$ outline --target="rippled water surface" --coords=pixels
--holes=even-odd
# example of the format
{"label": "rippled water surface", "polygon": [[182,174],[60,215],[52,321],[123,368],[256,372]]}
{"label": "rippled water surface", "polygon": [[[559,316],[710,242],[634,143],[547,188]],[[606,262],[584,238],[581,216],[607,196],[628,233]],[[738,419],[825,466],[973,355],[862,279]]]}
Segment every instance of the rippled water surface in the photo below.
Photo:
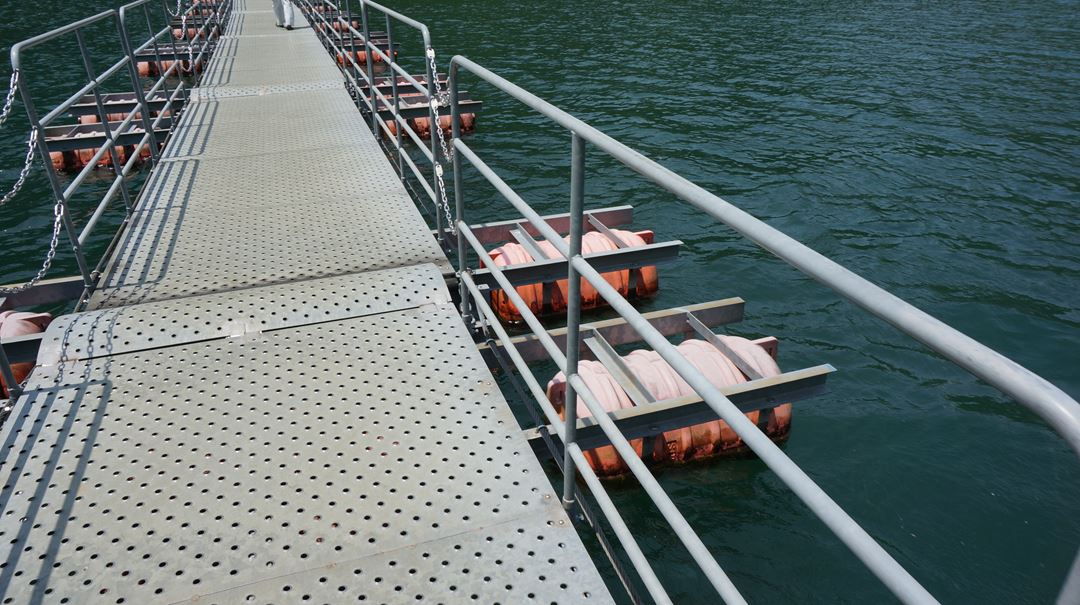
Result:
{"label": "rippled water surface", "polygon": [[[1080,396],[1080,34],[1077,2],[726,2],[399,0],[392,5],[430,24],[444,63],[452,51],[468,56],[535,92],[1041,374],[1074,396]],[[734,296],[747,299],[747,318],[732,333],[780,337],[783,368],[830,363],[837,368],[827,395],[798,404],[792,434],[784,449],[943,602],[1045,603],[1052,600],[1080,541],[1080,466],[1064,444],[1037,418],[714,222],[593,151],[589,152],[588,205],[634,204],[637,226],[686,243],[682,259],[662,269],[662,293],[643,306],[656,309]],[[659,471],[662,482],[744,593],[754,602],[887,602],[889,594],[759,461],[740,458]],[[472,146],[535,206],[546,213],[566,210],[569,137],[513,101],[466,78],[467,87],[486,104]],[[643,547],[680,603],[715,602],[688,557],[635,486],[612,487]],[[22,279],[36,271],[50,217],[46,188],[39,172],[26,193],[0,212],[0,281]],[[109,5],[99,1],[74,9],[67,3],[21,3],[8,9],[3,44]],[[510,208],[471,173],[465,180],[471,220],[509,218]],[[9,184],[21,159],[25,121],[4,126],[0,183]],[[56,275],[75,269],[65,257]]]}

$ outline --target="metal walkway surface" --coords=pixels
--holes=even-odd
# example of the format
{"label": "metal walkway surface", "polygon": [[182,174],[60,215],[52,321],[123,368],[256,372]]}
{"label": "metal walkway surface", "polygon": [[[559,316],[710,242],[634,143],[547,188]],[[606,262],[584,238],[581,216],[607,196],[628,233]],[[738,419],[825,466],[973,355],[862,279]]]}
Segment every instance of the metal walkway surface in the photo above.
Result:
{"label": "metal walkway surface", "polygon": [[341,74],[310,29],[286,32],[274,26],[269,3],[239,3],[188,109],[183,113],[160,165],[153,173],[141,203],[89,307],[101,308],[429,262],[450,273],[450,266],[416,208],[342,84]]}
{"label": "metal walkway surface", "polygon": [[26,392],[0,434],[0,518],[2,603],[201,603],[610,602],[611,597],[453,305],[443,279],[448,262],[345,91],[338,72],[309,29],[276,30],[268,1],[239,3],[221,46],[152,175],[91,311],[59,318],[50,327]]}

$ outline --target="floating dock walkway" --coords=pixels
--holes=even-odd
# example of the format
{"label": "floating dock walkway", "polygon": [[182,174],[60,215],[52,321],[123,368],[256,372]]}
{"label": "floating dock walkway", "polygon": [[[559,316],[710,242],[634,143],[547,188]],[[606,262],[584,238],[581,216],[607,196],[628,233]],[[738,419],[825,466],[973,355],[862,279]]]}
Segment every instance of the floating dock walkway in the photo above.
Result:
{"label": "floating dock walkway", "polygon": [[[41,159],[52,193],[51,239],[40,272],[27,283],[0,287],[0,370],[0,534],[0,605],[33,603],[486,603],[675,603],[690,599],[747,601],[653,473],[653,467],[750,450],[900,602],[931,605],[938,602],[887,550],[890,527],[873,537],[777,446],[791,428],[791,403],[822,393],[832,365],[780,370],[775,337],[749,339],[712,330],[743,319],[743,299],[680,301],[680,306],[641,314],[630,301],[657,291],[655,265],[679,257],[681,241],[656,241],[654,232],[614,229],[634,223],[631,206],[596,208],[586,193],[587,156],[600,151],[656,187],[667,203],[689,204],[1033,411],[1080,453],[1080,404],[1044,379],[470,59],[456,55],[439,69],[428,26],[373,0],[292,0],[304,17],[293,32],[277,28],[268,0],[136,0],[17,43],[11,48],[12,89],[0,111],[2,126],[18,93],[31,126],[22,177]],[[484,103],[461,86],[463,76],[546,118],[567,134],[569,211],[542,217],[464,138]],[[630,474],[668,529],[661,555],[679,570],[661,578],[616,504],[602,477]],[[25,61],[31,48],[60,41],[78,48],[87,77],[67,82],[70,96],[57,104],[50,60]],[[470,224],[467,207],[479,203],[463,173],[483,178],[515,212],[493,223]],[[87,39],[101,49],[114,24],[121,57],[97,72]],[[1080,555],[1067,572],[1058,603],[1080,605]],[[102,255],[85,253],[100,222],[119,224]],[[71,252],[79,274],[44,279],[57,255]],[[554,458],[563,485],[557,490],[537,458]],[[582,310],[603,307],[615,315],[589,322]],[[42,307],[79,310],[52,320]],[[434,232],[417,208],[431,202]],[[635,526],[654,528],[635,504]],[[724,543],[725,559],[736,559],[739,543]],[[524,405],[511,411],[504,390]],[[503,326],[519,319],[526,333]],[[503,368],[497,385],[489,367]]]}
{"label": "floating dock walkway", "polygon": [[3,428],[0,536],[9,546],[0,567],[4,603],[297,603],[610,602],[610,595],[454,306],[444,280],[450,265],[349,95],[333,60],[307,26],[289,32],[275,27],[270,1],[237,0],[227,27],[137,206],[86,312],[61,317],[50,326],[22,402]]}

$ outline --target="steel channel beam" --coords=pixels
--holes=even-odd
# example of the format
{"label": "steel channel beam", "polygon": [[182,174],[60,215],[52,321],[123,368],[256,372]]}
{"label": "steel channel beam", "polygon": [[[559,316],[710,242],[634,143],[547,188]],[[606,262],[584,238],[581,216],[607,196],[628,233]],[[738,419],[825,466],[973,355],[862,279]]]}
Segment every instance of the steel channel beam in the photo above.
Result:
{"label": "steel channel beam", "polygon": [[[71,276],[62,278],[44,279],[30,289],[4,297],[0,297],[0,312],[22,308],[57,304],[76,300],[81,296],[84,286],[82,276]],[[13,285],[4,287],[16,287]]]}
{"label": "steel channel beam", "polygon": [[[104,129],[98,124],[84,124],[80,125],[47,127],[46,132],[49,151],[66,151],[79,149],[98,148],[107,143],[111,138],[104,134]],[[114,133],[112,137],[113,146],[126,146],[138,144],[145,134],[143,128],[131,126],[123,132]],[[172,119],[167,117],[162,120],[163,124],[161,128],[155,128],[155,133],[161,136],[167,135],[172,123]],[[111,125],[121,124],[117,122],[110,122]]]}
{"label": "steel channel beam", "polygon": [[521,225],[517,228],[510,231],[511,235],[518,244],[525,248],[529,255],[536,260],[548,260],[550,257],[540,246],[538,242],[529,235]]}
{"label": "steel channel beam", "polygon": [[5,338],[0,345],[9,362],[13,364],[18,363],[35,362],[42,342],[43,333],[37,333],[17,337]]}
{"label": "steel channel beam", "polygon": [[[430,107],[426,102],[401,107],[399,111],[399,115],[404,118],[409,119],[421,117],[428,117],[430,112]],[[482,101],[474,100],[463,100],[461,103],[463,113],[479,113],[483,110],[483,105]],[[378,109],[380,118],[384,119],[389,119],[393,117],[394,113],[394,109],[383,106]],[[451,114],[451,109],[447,106],[441,106],[439,109],[439,116],[447,116]]]}
{"label": "steel channel beam", "polygon": [[693,314],[687,313],[686,318],[687,322],[698,335],[716,348],[726,357],[750,380],[756,380],[762,377],[748,360],[744,359],[742,355],[733,350],[706,326],[694,317]]}
{"label": "steel channel beam", "polygon": [[[666,336],[693,333],[685,319],[685,313],[693,313],[695,317],[705,325],[712,327],[740,322],[744,317],[744,302],[742,298],[735,297],[726,299],[647,313],[642,315],[653,327]],[[588,323],[581,326],[581,330],[594,330],[605,338],[610,344],[616,346],[642,341],[641,337],[622,317]],[[536,335],[528,334],[511,338],[510,344],[515,348],[525,361],[532,362],[550,359]],[[548,335],[560,349],[565,349],[566,335],[565,327],[546,331]],[[478,346],[487,359],[491,348],[485,343]],[[504,341],[497,340],[495,347],[504,348]],[[495,363],[489,359],[489,364]]]}
{"label": "steel channel beam", "polygon": [[[493,244],[505,242],[511,239],[510,231],[521,226],[525,228],[529,235],[535,237],[541,236],[540,232],[529,222],[516,219],[474,225],[470,226],[474,234],[482,244]],[[633,222],[633,207],[627,205],[586,211],[586,216],[590,215],[609,227],[626,225]],[[553,229],[559,233],[567,233],[569,229],[569,213],[561,213],[540,217]],[[587,223],[585,227],[591,227],[591,223]]]}
{"label": "steel channel beam", "polygon": [[[139,106],[134,94],[130,92],[123,93],[109,93],[102,95],[104,104],[108,113],[127,113]],[[96,105],[91,98],[84,102],[75,103],[69,110],[71,116],[96,115]],[[168,96],[161,92],[147,99],[147,103],[152,111],[159,111],[164,108],[168,101]]]}
{"label": "steel channel beam", "polygon": [[[374,78],[376,89],[383,91],[385,93],[390,93],[393,85],[392,77],[387,76],[378,76]],[[445,89],[448,84],[447,78],[445,74],[439,74],[438,79],[441,86]],[[426,85],[426,75],[410,76],[421,85]],[[396,78],[399,86],[403,86],[411,82],[400,76]],[[368,84],[365,82],[360,85],[361,89],[366,91]]]}
{"label": "steel channel beam", "polygon": [[[826,382],[828,375],[836,371],[832,365],[825,364],[723,388],[722,391],[744,414],[810,398],[827,392]],[[627,439],[643,438],[719,419],[715,411],[699,396],[691,395],[613,411],[608,415]],[[575,441],[583,451],[612,444],[592,417],[579,420]],[[550,457],[550,452],[540,436],[540,427],[524,431],[538,457]],[[550,425],[545,428],[557,442],[558,437]]]}
{"label": "steel channel beam", "polygon": [[[180,60],[188,60],[187,46],[185,44],[183,47],[175,46],[169,49],[162,49],[156,53],[151,49],[147,49],[139,52],[135,55],[137,63],[152,63],[161,60],[171,61]],[[213,51],[216,45],[211,41],[209,50]]]}
{"label": "steel channel beam", "polygon": [[589,335],[583,339],[586,346],[593,354],[596,359],[602,364],[616,382],[630,398],[636,406],[646,406],[656,402],[655,398],[614,349],[595,329],[582,332]]}
{"label": "steel channel beam", "polygon": [[[582,256],[598,271],[607,272],[649,266],[674,260],[678,257],[683,242],[676,240],[636,247],[596,253]],[[510,282],[516,285],[541,283],[566,279],[568,262],[564,259],[550,259],[525,264],[504,266],[499,268]],[[472,273],[477,283],[495,289],[500,287],[497,282],[491,275],[490,269],[478,269]]]}

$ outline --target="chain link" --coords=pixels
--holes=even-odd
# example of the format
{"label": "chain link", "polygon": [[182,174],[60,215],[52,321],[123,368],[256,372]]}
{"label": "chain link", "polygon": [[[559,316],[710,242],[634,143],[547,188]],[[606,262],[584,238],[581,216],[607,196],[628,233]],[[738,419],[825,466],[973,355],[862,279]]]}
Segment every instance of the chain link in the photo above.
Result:
{"label": "chain link", "polygon": [[18,70],[14,70],[11,75],[9,85],[9,89],[6,96],[2,110],[0,110],[0,127],[4,124],[10,115],[15,97],[19,76]]}
{"label": "chain link", "polygon": [[[187,41],[187,46],[189,61],[188,68],[193,74],[195,69],[193,55],[194,37],[193,35],[189,41],[188,37],[187,24],[188,11],[185,11],[181,17],[181,27],[182,39]],[[179,72],[183,70],[178,70]]]}
{"label": "chain link", "polygon": [[[11,288],[0,288],[0,296],[8,296],[28,290],[33,287],[44,278],[50,268],[56,254],[59,241],[59,235],[63,222],[65,206],[62,200],[57,199],[54,206],[54,218],[50,246],[42,266],[34,277],[24,284]],[[21,191],[32,169],[34,162],[38,130],[35,126],[30,133],[24,163],[17,180],[9,192],[0,197],[0,207],[4,206]],[[16,70],[11,74],[10,87],[0,114],[0,125],[4,124],[10,115],[20,73]]]}
{"label": "chain link", "polygon": [[[177,0],[175,11],[170,11],[167,5],[165,7],[166,12],[172,17],[181,17],[181,22],[180,26],[181,36],[180,40],[187,41],[187,46],[189,61],[189,69],[194,72],[194,67],[193,48],[194,40],[188,40],[187,31],[187,21],[189,10],[182,10],[182,4],[183,0]],[[183,69],[178,64],[177,69],[177,76],[182,75]],[[173,45],[175,51],[176,40],[174,38]]]}
{"label": "chain link", "polygon": [[54,206],[54,220],[49,249],[42,266],[34,277],[27,282],[19,286],[11,288],[0,288],[0,296],[8,296],[28,290],[33,287],[44,278],[51,266],[56,254],[59,242],[59,235],[63,223],[62,221],[65,210],[65,206],[61,200],[57,199]]}
{"label": "chain link", "polygon": [[[442,157],[448,160],[452,159],[443,130],[439,121],[439,108],[448,104],[448,94],[443,92],[438,77],[435,49],[428,47],[427,54],[435,92],[435,98],[429,100],[435,120],[431,127],[438,139],[442,153]],[[445,217],[453,235],[457,235],[455,222],[451,214],[450,206],[443,177],[444,170],[440,158],[434,157],[434,167],[437,183]]]}
{"label": "chain link", "polygon": [[17,195],[22,188],[32,168],[34,160],[34,156],[37,140],[37,130],[35,126],[31,131],[23,167],[20,172],[19,177],[13,186],[11,190],[0,198],[0,207],[2,207]]}

